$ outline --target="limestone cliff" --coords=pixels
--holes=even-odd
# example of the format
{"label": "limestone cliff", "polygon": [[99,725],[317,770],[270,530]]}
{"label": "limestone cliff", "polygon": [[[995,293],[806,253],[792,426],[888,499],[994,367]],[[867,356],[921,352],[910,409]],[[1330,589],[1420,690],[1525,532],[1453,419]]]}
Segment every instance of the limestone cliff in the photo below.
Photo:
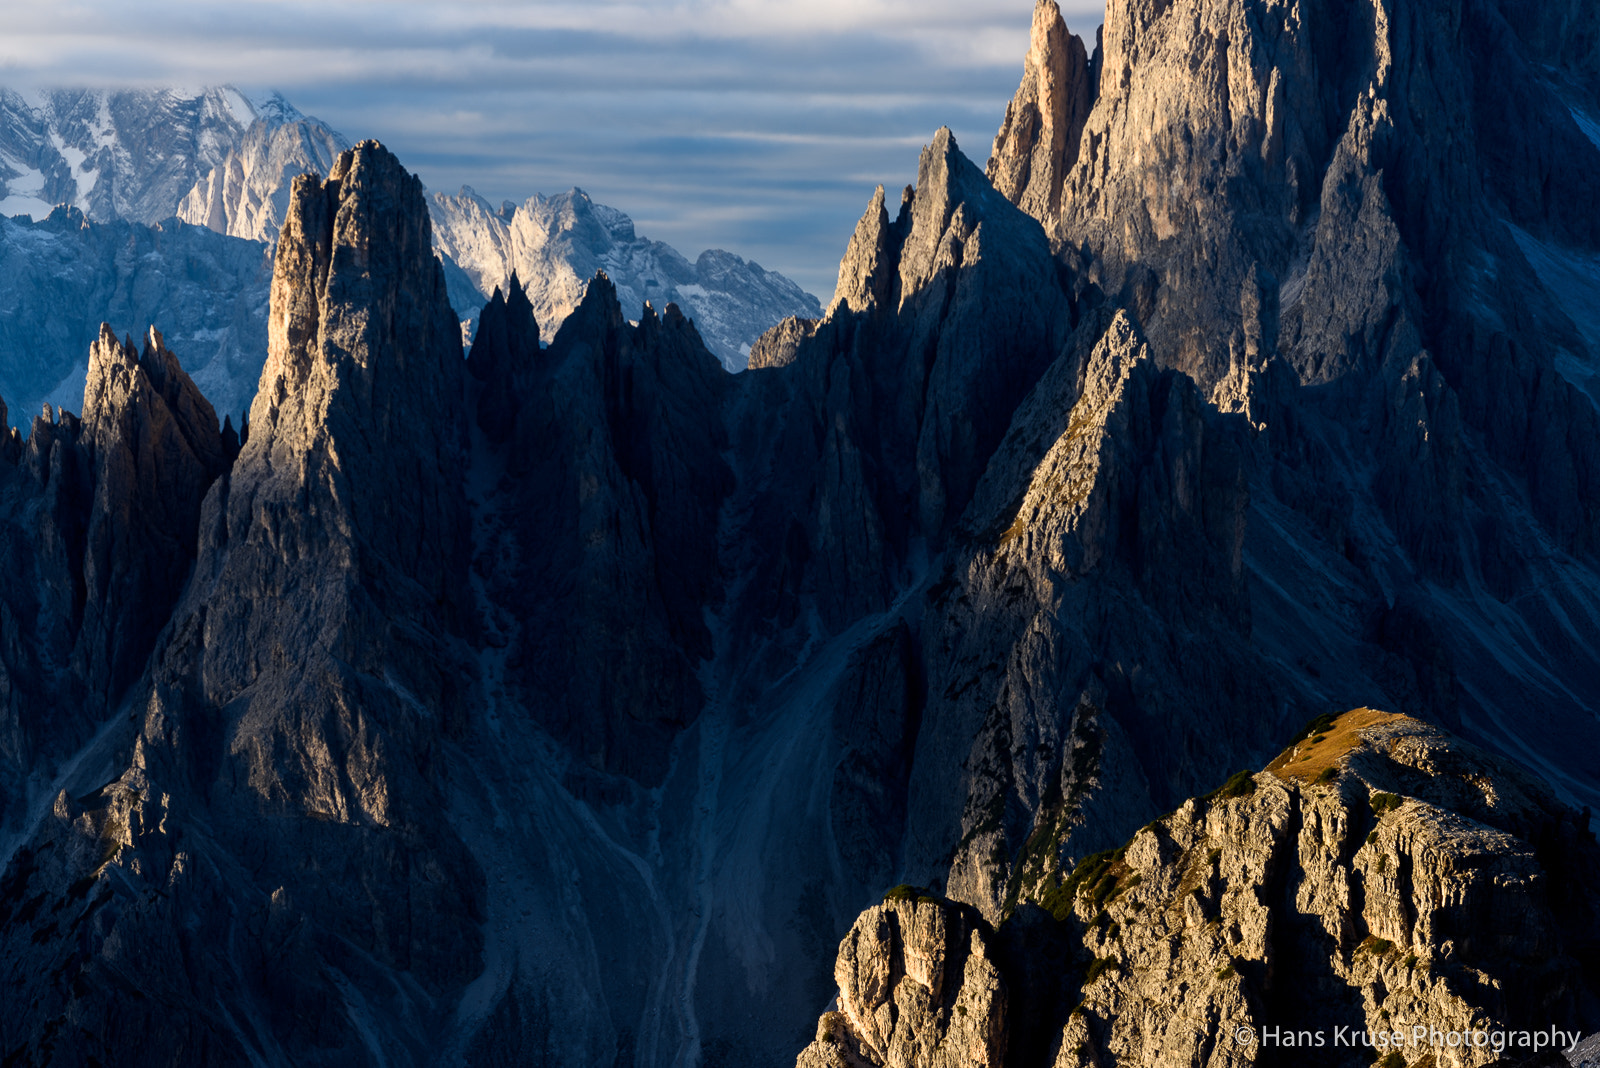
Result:
{"label": "limestone cliff", "polygon": [[286,215],[294,178],[302,173],[326,174],[341,151],[348,147],[348,141],[318,120],[301,115],[278,97],[268,119],[255,121],[241,134],[236,145],[188,190],[174,212],[186,222],[243,239],[275,242]]}
{"label": "limestone cliff", "polygon": [[[955,1045],[962,1063],[999,1063],[991,1050],[1008,1047],[1021,1065],[1369,1064],[1393,1053],[1400,1063],[1518,1064],[1536,1054],[1529,1032],[1560,1030],[1563,1048],[1593,1028],[1599,857],[1587,816],[1565,807],[1529,775],[1410,717],[1360,709],[1322,721],[1260,774],[1239,773],[1223,787],[1147,825],[1122,846],[1087,858],[1072,871],[1046,870],[1031,879],[999,932],[981,941],[999,977],[967,987],[1010,990],[1012,1010],[983,1046],[951,1042],[937,996],[873,1017],[870,1009],[910,982],[918,929],[886,906],[867,910],[841,946],[836,971],[842,1012],[825,1014],[799,1065],[918,1065],[917,1042]],[[878,1037],[877,1019],[894,1020],[895,1045]],[[1047,855],[1060,843],[1036,840],[1029,848]],[[886,936],[897,918],[905,949]],[[1460,1035],[1485,1037],[1465,1050]]]}
{"label": "limestone cliff", "polygon": [[1038,3],[1035,8],[1022,84],[1006,112],[988,168],[988,177],[997,190],[1029,214],[1050,225],[1060,218],[1063,183],[1078,158],[1083,127],[1094,99],[1096,72],[1080,38],[1069,34],[1054,3]]}
{"label": "limestone cliff", "polygon": [[[1519,770],[1410,718],[1356,709],[1303,740],[1254,778],[1239,778],[1213,798],[1193,799],[1138,834],[1105,865],[1092,886],[1087,871],[1044,894],[1082,935],[1082,952],[1094,962],[1084,981],[1082,1002],[1065,1023],[1056,1064],[1274,1063],[1297,1055],[1281,1036],[1305,1031],[1322,1034],[1330,1063],[1377,1061],[1395,1046],[1407,1064],[1432,1056],[1469,1065],[1524,1060],[1536,1052],[1526,1047],[1453,1052],[1412,1031],[1507,1034],[1556,1027],[1575,1037],[1592,1031],[1596,850],[1588,822]],[[1339,1027],[1351,1034],[1391,1038],[1389,1047],[1364,1039],[1356,1050],[1335,1045]],[[1176,998],[1150,999],[1154,989],[1182,991]]]}

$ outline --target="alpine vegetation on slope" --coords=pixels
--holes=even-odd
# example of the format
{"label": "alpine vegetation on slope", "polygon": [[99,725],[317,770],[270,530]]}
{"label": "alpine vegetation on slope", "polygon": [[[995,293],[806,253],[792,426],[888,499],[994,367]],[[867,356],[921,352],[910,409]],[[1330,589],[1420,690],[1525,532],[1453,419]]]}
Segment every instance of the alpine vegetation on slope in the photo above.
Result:
{"label": "alpine vegetation on slope", "polygon": [[648,301],[659,308],[676,302],[693,321],[710,349],[730,372],[744,369],[753,343],[763,332],[786,317],[816,318],[822,310],[815,299],[787,278],[722,250],[706,250],[692,264],[669,245],[636,236],[632,220],[616,209],[596,204],[579,188],[552,197],[534,196],[519,206],[508,201],[496,209],[468,187],[455,196],[434,193],[430,201],[438,247],[484,294],[507,286],[513,273],[521,278],[539,322],[552,335],[581,302],[588,280],[602,269],[616,288],[622,307],[633,309]]}

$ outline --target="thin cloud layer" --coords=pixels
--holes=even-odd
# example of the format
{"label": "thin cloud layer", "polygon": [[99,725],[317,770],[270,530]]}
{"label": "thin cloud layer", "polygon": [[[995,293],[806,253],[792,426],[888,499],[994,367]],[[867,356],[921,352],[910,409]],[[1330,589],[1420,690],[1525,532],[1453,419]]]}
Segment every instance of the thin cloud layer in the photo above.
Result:
{"label": "thin cloud layer", "polygon": [[[818,0],[805,4],[757,0],[636,0],[630,3],[514,2],[440,3],[434,0],[206,3],[89,1],[46,6],[8,4],[0,45],[0,85],[232,85],[275,89],[350,137],[382,139],[433,188],[451,191],[466,183],[496,202],[576,186],[634,216],[640,232],[674,244],[691,256],[706,247],[724,247],[789,275],[826,301],[847,236],[877,183],[894,188],[914,178],[918,149],[940,125],[950,125],[965,152],[981,165],[1022,68],[1032,0],[976,4],[942,0]],[[1070,0],[1064,7],[1071,29],[1091,39],[1104,7]]]}

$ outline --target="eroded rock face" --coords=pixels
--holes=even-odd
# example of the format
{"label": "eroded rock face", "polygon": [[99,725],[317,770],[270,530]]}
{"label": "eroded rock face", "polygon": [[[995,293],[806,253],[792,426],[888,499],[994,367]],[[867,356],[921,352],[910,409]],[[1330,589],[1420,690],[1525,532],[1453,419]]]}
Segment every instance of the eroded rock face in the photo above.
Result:
{"label": "eroded rock face", "polygon": [[[462,487],[465,446],[461,401],[465,370],[417,181],[374,141],[342,154],[327,180],[300,177],[278,245],[270,349],[245,442],[230,478],[207,502],[201,560],[157,679],[190,701],[233,706],[240,716],[226,745],[254,801],[273,811],[388,827],[422,817],[427,788],[411,764],[392,763],[388,752],[414,752],[453,720],[466,697],[449,639],[467,625],[460,610],[469,543]],[[302,635],[307,653],[296,663],[278,653],[285,635]],[[426,634],[398,621],[434,620],[440,633]],[[447,415],[426,414],[442,400]]]}
{"label": "eroded rock face", "polygon": [[[137,1050],[163,1030],[217,1060],[638,1064],[878,1063],[1000,1058],[987,961],[1005,988],[1003,1058],[1021,1068],[1077,1057],[1169,1064],[1244,1056],[1194,1038],[1222,1017],[1368,1022],[1402,1010],[1511,1019],[1528,995],[1585,1010],[1592,908],[1551,888],[1592,884],[1581,825],[1600,665],[1581,623],[1600,614],[1587,515],[1582,330],[1529,274],[1524,302],[1503,299],[1517,248],[1551,253],[1551,226],[1495,244],[1498,179],[1475,178],[1457,75],[1485,57],[1448,5],[1370,9],[1116,4],[1072,165],[1026,131],[1069,128],[1067,43],[1042,7],[1030,85],[1012,112],[997,178],[1044,221],[1003,197],[941,130],[899,198],[875,194],[844,256],[836,305],[768,335],[753,374],[726,376],[681,308],[649,306],[597,275],[543,348],[529,307],[505,298],[463,362],[415,182],[372,144],[298,185],[280,241],[270,360],[236,464],[207,491],[195,568],[127,718],[86,717],[61,768],[20,790],[5,829],[20,910],[0,953],[22,993],[0,1039],[38,1058],[67,1017]],[[30,695],[74,641],[92,476],[79,420],[51,414],[1,448],[22,592],[0,590],[18,620],[13,691]],[[1545,762],[1561,801],[1413,726],[1339,756],[1331,784],[1269,774],[1163,818],[1090,882],[1064,885],[1081,862],[1242,767],[1260,767],[1300,721],[1358,703],[1398,706]],[[1533,29],[1497,36],[1576,94],[1588,70]],[[1459,224],[1417,197],[1413,156],[1440,168],[1440,200],[1484,208]],[[150,959],[151,1007],[124,996],[127,959]],[[1529,112],[1530,129],[1591,114],[1577,95],[1571,109]],[[839,939],[867,906],[842,977],[831,976]],[[934,901],[875,904],[905,879]],[[840,984],[843,997],[812,1045],[817,1010]],[[1436,112],[1408,93],[1450,88]],[[1508,65],[1507,91],[1539,88]]]}
{"label": "eroded rock face", "polygon": [[998,191],[1029,214],[1049,225],[1059,218],[1063,181],[1077,160],[1082,130],[1095,97],[1095,73],[1081,39],[1068,33],[1054,0],[1039,0],[1035,7],[1022,84],[1007,110],[988,167],[988,177]]}
{"label": "eroded rock face", "polygon": [[[1439,2],[1399,10],[1241,3],[1218,5],[1111,4],[1104,29],[1104,78],[1080,136],[1064,145],[1004,127],[990,169],[996,176],[1019,172],[1040,153],[1067,171],[1058,211],[1031,199],[1023,206],[1045,222],[1061,255],[1136,312],[1162,363],[1183,369],[1223,408],[1247,407],[1262,388],[1247,383],[1278,355],[1305,385],[1321,386],[1390,428],[1379,463],[1415,450],[1434,453],[1414,478],[1396,467],[1377,499],[1407,547],[1431,573],[1454,576],[1463,570],[1437,529],[1407,513],[1458,517],[1473,509],[1441,452],[1469,427],[1484,436],[1484,456],[1526,483],[1535,512],[1570,549],[1592,545],[1597,517],[1571,500],[1593,495],[1567,457],[1592,453],[1598,428],[1593,408],[1554,367],[1572,347],[1561,312],[1525,298],[1527,273],[1514,226],[1593,249],[1591,179],[1600,149],[1577,124],[1595,105],[1577,60],[1560,70],[1531,59],[1552,47],[1536,39],[1517,47],[1517,7]],[[1450,410],[1402,411],[1403,378],[1435,375],[1460,400],[1461,430]],[[1030,66],[1012,110],[1033,108],[1040,79]],[[1446,261],[1486,264],[1478,276],[1437,270]],[[1001,180],[1000,188],[1020,204],[1027,190]],[[1572,9],[1564,17],[1577,28],[1593,16]],[[1539,191],[1517,184],[1528,174],[1541,175]],[[1337,54],[1318,49],[1317,40],[1341,40]]]}
{"label": "eroded rock face", "polygon": [[[1241,773],[1216,795],[1192,799],[1139,832],[1120,849],[1093,857],[1070,878],[1051,876],[1028,886],[998,936],[983,941],[1009,947],[989,954],[1013,1004],[998,1037],[1027,1064],[1270,1064],[1298,1054],[1270,1036],[1320,1032],[1331,1063],[1367,1063],[1385,1051],[1340,1052],[1333,1033],[1401,1035],[1400,1053],[1413,1062],[1430,1053],[1473,1066],[1497,1061],[1492,1048],[1435,1050],[1411,1030],[1503,1032],[1556,1027],[1574,1036],[1592,1029],[1584,968],[1595,952],[1597,848],[1585,816],[1566,807],[1529,775],[1414,719],[1361,709],[1334,723],[1331,742],[1309,736],[1253,778]],[[927,917],[902,917],[890,903],[865,911],[839,949],[839,1011],[825,1014],[799,1065],[903,1064],[931,1043],[951,1044],[940,1015],[920,1009],[919,966],[938,979],[940,954],[911,948],[929,941]],[[1052,968],[1032,967],[1054,949]]]}
{"label": "eroded rock face", "polygon": [[[518,548],[488,566],[493,597],[514,619],[526,621],[515,653],[529,708],[594,766],[652,782],[664,771],[671,733],[694,720],[705,698],[695,665],[714,651],[703,608],[718,598],[716,515],[731,487],[723,429],[702,415],[719,407],[728,384],[691,325],[673,304],[659,318],[647,304],[637,327],[626,322],[608,279],[601,274],[544,352],[526,346],[528,311],[516,326],[518,298],[506,302],[508,352],[493,356],[500,330],[488,319],[472,353],[491,374],[480,397],[479,419],[507,437],[507,484],[501,513]],[[499,423],[497,394],[511,384],[522,400],[513,419]],[[604,673],[587,670],[590,663],[606,663]]]}
{"label": "eroded rock face", "polygon": [[233,458],[225,451],[212,409],[152,328],[142,352],[104,326],[91,352],[85,416],[48,411],[35,419],[26,443],[12,430],[0,445],[11,581],[0,587],[0,609],[10,636],[0,657],[4,696],[3,761],[8,773],[0,789],[0,813],[15,825],[30,792],[28,768],[49,764],[81,744],[142,674],[159,635],[186,584],[198,550],[200,502]]}
{"label": "eroded rock face", "polygon": [[85,532],[83,635],[80,639],[80,670],[91,688],[113,698],[138,678],[172,607],[183,590],[196,554],[201,505],[211,484],[233,460],[224,449],[215,412],[166,346],[160,333],[151,327],[141,355],[105,327],[91,350],[82,429],[93,470],[94,498]]}
{"label": "eroded rock face", "polygon": [[[1234,701],[1213,699],[1206,680],[1231,675],[1236,692],[1250,686],[1249,654],[1239,647],[1250,623],[1241,552],[1248,503],[1243,448],[1234,428],[1208,411],[1187,378],[1160,370],[1127,314],[1085,321],[1077,348],[1064,353],[1020,407],[963,521],[962,539],[930,593],[921,628],[929,694],[910,791],[909,870],[918,879],[945,878],[948,890],[998,923],[1019,868],[994,862],[1012,853],[1026,826],[1081,827],[1088,840],[1075,840],[1072,850],[1101,848],[1097,827],[1146,819],[1160,808],[1154,799],[1195,773],[1195,762],[1225,759],[1220,748],[1204,758],[1140,743],[1118,726],[1117,690],[1128,684],[1114,664],[1139,663],[1141,723],[1220,740],[1242,716]],[[1168,650],[1152,650],[1145,639],[1152,625],[1170,634]],[[1255,729],[1270,730],[1270,717],[1262,716]]]}
{"label": "eroded rock face", "polygon": [[817,1040],[798,1057],[799,1068],[831,1068],[861,1064],[913,1068],[952,1065],[1000,1068],[1005,1059],[1006,996],[1004,983],[996,966],[990,933],[971,910],[934,897],[905,894],[864,912],[841,943],[834,975],[839,985],[838,1011],[825,1014],[819,1023]]}
{"label": "eroded rock face", "polygon": [[[1478,622],[1501,611],[1449,590],[1487,589],[1504,605],[1510,588],[1549,572],[1562,615],[1595,600],[1590,476],[1600,444],[1600,417],[1588,394],[1592,341],[1566,323],[1596,298],[1561,264],[1595,246],[1587,221],[1561,229],[1573,251],[1556,255],[1544,237],[1566,211],[1589,212],[1597,143],[1580,132],[1596,112],[1589,63],[1560,50],[1516,5],[1439,3],[1372,9],[1330,5],[1127,3],[1108,7],[1091,109],[1078,134],[1062,146],[1014,117],[1038,110],[1046,57],[1062,54],[1065,29],[1047,3],[1035,8],[1035,46],[989,167],[1001,191],[1043,222],[1062,267],[1122,306],[1138,324],[1158,365],[1180,369],[1220,411],[1242,415],[1258,445],[1247,473],[1252,501],[1243,547],[1256,649],[1290,670],[1262,669],[1273,685],[1350,704],[1378,693],[1455,725],[1540,684],[1492,666]],[[1518,625],[1530,663],[1570,657],[1567,639],[1537,606]],[[1349,596],[1347,582],[1372,591],[1373,611],[1317,610],[1316,643],[1297,638],[1307,596],[1327,606]],[[1037,173],[1042,159],[1064,174],[1057,210],[1007,176]],[[1545,729],[1559,734],[1587,700],[1550,695]],[[1593,16],[1560,4],[1551,16],[1582,37]],[[1540,173],[1551,194],[1518,187],[1521,173]],[[1500,480],[1519,487],[1509,499],[1480,488]],[[1478,740],[1502,744],[1506,731],[1478,726]],[[1531,549],[1551,537],[1562,547],[1551,556]],[[1351,690],[1334,680],[1369,679]],[[1480,263],[1473,273],[1444,264]]]}
{"label": "eroded rock face", "polygon": [[[1596,848],[1585,821],[1524,773],[1413,719],[1362,710],[1346,716],[1368,722],[1354,748],[1335,759],[1332,781],[1294,771],[1303,754],[1294,749],[1230,798],[1196,799],[1134,836],[1107,871],[1116,888],[1108,897],[1083,885],[1069,906],[1086,955],[1101,963],[1083,986],[1083,1003],[1065,1025],[1057,1065],[1233,1063],[1273,1063],[1286,1053],[1273,1042],[1236,1042],[1233,1029],[1324,1032],[1330,1050],[1336,1026],[1358,1033],[1404,1034],[1399,1053],[1413,1063],[1431,1051],[1427,1039],[1414,1047],[1411,1027],[1420,1024],[1445,1032],[1508,1031],[1553,1027],[1588,1033],[1583,961],[1592,959]],[[1495,1062],[1499,1052],[1480,1048],[1432,1054],[1475,1065]],[[1172,992],[1152,1001],[1146,991]]]}

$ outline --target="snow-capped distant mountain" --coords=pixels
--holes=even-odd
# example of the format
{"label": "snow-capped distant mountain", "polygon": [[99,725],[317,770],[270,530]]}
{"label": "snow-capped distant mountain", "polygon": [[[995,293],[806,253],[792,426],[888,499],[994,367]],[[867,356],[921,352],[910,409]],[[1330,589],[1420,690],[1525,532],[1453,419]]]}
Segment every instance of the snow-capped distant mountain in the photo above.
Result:
{"label": "snow-capped distant mountain", "polygon": [[337,154],[350,146],[347,139],[318,120],[301,115],[278,97],[273,99],[283,107],[265,115],[246,130],[239,144],[194,185],[176,211],[181,219],[231,236],[275,242],[286,209],[294,176],[310,172],[327,174]]}
{"label": "snow-capped distant mountain", "polygon": [[[344,142],[323,124],[303,115],[276,93],[253,98],[228,86],[193,92],[175,89],[118,91],[65,89],[20,93],[0,88],[0,217],[0,285],[0,389],[12,421],[24,427],[44,402],[76,412],[81,404],[88,351],[102,321],[123,333],[139,334],[156,325],[219,412],[239,414],[254,394],[265,354],[265,317],[272,269],[270,245],[293,174],[327,165]],[[237,191],[233,213],[221,212],[218,226],[185,226],[173,217],[181,206],[199,224],[214,221],[207,190],[231,188]]]}
{"label": "snow-capped distant mountain", "polygon": [[259,121],[281,122],[300,117],[281,97],[271,96],[255,100],[228,86],[192,92],[180,89],[129,90],[79,89],[36,90],[25,94],[0,88],[0,215],[27,214],[42,220],[56,205],[69,204],[97,223],[118,219],[150,224],[169,217],[194,184],[241,144],[247,131]]}
{"label": "snow-capped distant mountain", "polygon": [[649,300],[658,310],[675,302],[693,321],[707,345],[730,372],[745,368],[751,345],[763,332],[786,317],[819,318],[822,310],[817,300],[786,277],[722,250],[706,250],[692,263],[669,245],[637,236],[632,220],[621,211],[594,202],[580,188],[549,197],[535,195],[520,205],[507,201],[497,209],[467,186],[456,197],[434,192],[429,203],[436,247],[454,261],[484,294],[506,286],[514,270],[525,288],[542,331],[549,337],[577,305],[596,270],[604,270],[617,288],[620,304],[632,316]]}

